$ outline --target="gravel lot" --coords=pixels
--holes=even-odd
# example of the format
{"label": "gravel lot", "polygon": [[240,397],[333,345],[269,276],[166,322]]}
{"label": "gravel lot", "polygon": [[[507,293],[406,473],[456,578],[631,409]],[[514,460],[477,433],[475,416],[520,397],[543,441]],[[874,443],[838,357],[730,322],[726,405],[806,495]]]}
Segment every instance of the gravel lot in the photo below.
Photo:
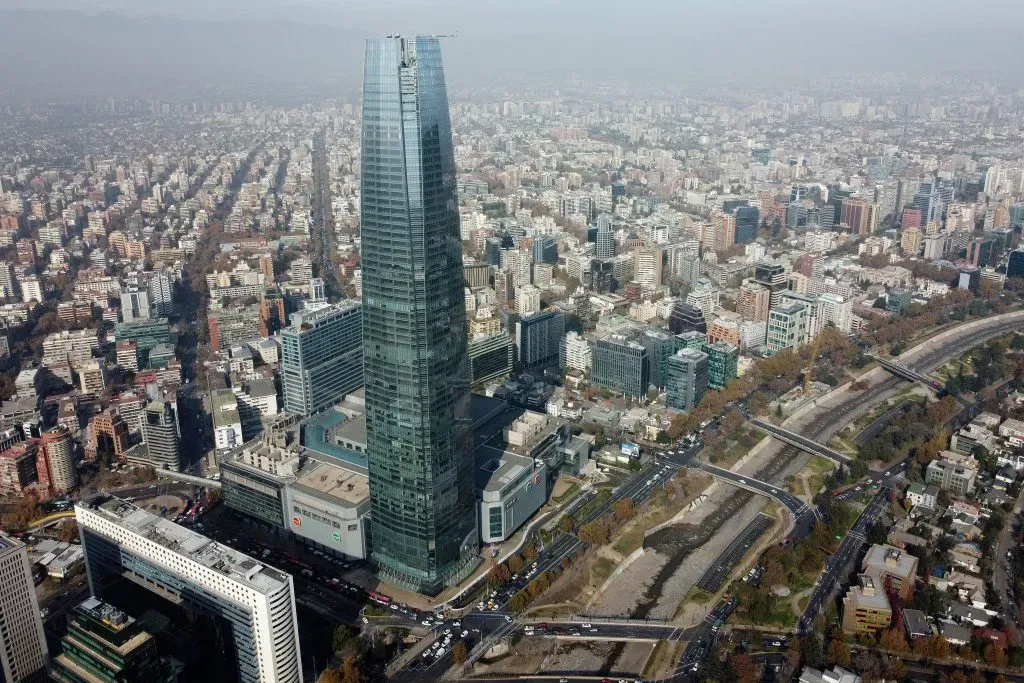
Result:
{"label": "gravel lot", "polygon": [[[671,619],[687,594],[720,554],[737,534],[738,530],[744,529],[768,503],[764,498],[756,496],[741,508],[725,525],[712,535],[708,541],[687,556],[680,564],[678,569],[663,585],[661,594],[649,617],[661,619]],[[724,486],[734,492],[738,489],[730,486]]]}
{"label": "gravel lot", "polygon": [[633,610],[646,589],[670,557],[648,549],[642,556],[629,565],[587,609],[588,614],[604,616],[628,616]]}
{"label": "gravel lot", "polygon": [[538,671],[548,673],[574,672],[581,671],[598,671],[614,648],[614,643],[606,642],[590,642],[588,643],[560,643],[554,652],[544,659]]}

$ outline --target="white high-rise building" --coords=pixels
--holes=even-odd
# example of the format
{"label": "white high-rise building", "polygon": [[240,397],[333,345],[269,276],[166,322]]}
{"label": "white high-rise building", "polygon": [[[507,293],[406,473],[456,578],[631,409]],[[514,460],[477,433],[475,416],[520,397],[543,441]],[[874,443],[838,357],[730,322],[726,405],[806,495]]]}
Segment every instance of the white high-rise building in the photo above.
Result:
{"label": "white high-rise building", "polygon": [[16,295],[17,285],[12,264],[0,261],[0,297],[12,297]]}
{"label": "white high-rise building", "polygon": [[521,316],[529,315],[540,311],[540,290],[533,285],[527,284],[517,289],[516,296],[516,302],[517,312]]}
{"label": "white high-rise building", "polygon": [[562,367],[566,369],[574,369],[586,372],[591,368],[591,348],[587,339],[583,336],[576,332],[569,332],[565,336],[562,342],[561,349],[561,355]]}
{"label": "white high-rise building", "polygon": [[634,280],[645,286],[656,288],[661,286],[662,278],[662,249],[655,247],[643,247],[636,250],[634,256]]}
{"label": "white high-rise building", "polygon": [[150,280],[148,291],[150,301],[158,316],[168,316],[173,310],[173,285],[170,275],[165,272],[156,272]]}
{"label": "white high-rise building", "polygon": [[829,293],[825,293],[818,296],[818,303],[820,315],[824,323],[831,323],[842,332],[847,333],[851,332],[852,316],[852,301],[843,298],[834,294]]}
{"label": "white high-rise building", "polygon": [[307,259],[296,259],[290,264],[291,282],[298,284],[308,284],[312,276],[312,263]]}
{"label": "white high-rise building", "polygon": [[47,648],[26,547],[19,541],[0,533],[0,635],[0,681],[28,681],[45,667],[47,655]]}
{"label": "white high-rise building", "polygon": [[148,320],[150,317],[150,303],[148,291],[135,289],[128,289],[120,293],[122,320],[125,322],[132,322],[138,320]]}
{"label": "white high-rise building", "polygon": [[300,654],[292,577],[239,552],[118,498],[103,497],[77,503],[75,510],[85,552],[90,593],[102,598],[105,591],[113,590],[121,579],[126,578],[162,597],[172,600],[186,610],[216,615],[230,623],[239,681],[247,683],[302,683]]}
{"label": "white high-rise building", "polygon": [[42,302],[44,297],[42,284],[38,278],[34,277],[26,277],[21,281],[22,301],[27,302],[34,300],[38,302]]}
{"label": "white high-rise building", "polygon": [[311,278],[309,285],[309,290],[310,300],[315,302],[326,301],[325,281],[321,278]]}

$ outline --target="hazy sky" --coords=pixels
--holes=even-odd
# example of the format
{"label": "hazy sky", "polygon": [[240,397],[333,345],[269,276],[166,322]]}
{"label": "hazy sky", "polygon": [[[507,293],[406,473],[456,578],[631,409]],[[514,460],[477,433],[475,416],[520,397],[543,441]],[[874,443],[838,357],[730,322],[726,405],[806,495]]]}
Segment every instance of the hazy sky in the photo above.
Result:
{"label": "hazy sky", "polygon": [[[841,72],[969,73],[980,78],[1021,80],[1024,57],[1024,0],[988,0],[981,4],[949,0],[858,0],[854,3],[819,0],[449,0],[442,2],[418,0],[0,0],[0,9],[111,11],[133,18],[128,22],[112,21],[107,14],[85,21],[69,13],[45,20],[0,14],[0,60],[19,65],[18,73],[0,71],[0,92],[36,80],[40,85],[60,81],[61,68],[89,74],[106,87],[112,78],[129,84],[146,75],[176,83],[279,80],[322,82],[326,77],[345,82],[359,79],[362,37],[390,33],[459,34],[445,46],[450,85],[457,87],[517,78],[563,77],[575,72],[585,77],[676,84],[694,81],[749,80],[798,83],[805,76]],[[215,34],[223,36],[223,46],[208,44]]]}

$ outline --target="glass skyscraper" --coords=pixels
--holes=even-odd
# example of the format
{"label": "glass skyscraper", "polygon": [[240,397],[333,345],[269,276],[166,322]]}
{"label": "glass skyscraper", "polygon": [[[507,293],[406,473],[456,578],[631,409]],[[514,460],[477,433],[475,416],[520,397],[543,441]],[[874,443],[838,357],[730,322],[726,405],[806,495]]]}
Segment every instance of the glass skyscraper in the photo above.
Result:
{"label": "glass skyscraper", "polygon": [[373,554],[383,581],[432,595],[468,576],[478,563],[478,527],[475,515],[467,335],[455,165],[440,46],[437,38],[390,38],[367,40],[364,66],[361,204],[361,224],[364,370]]}

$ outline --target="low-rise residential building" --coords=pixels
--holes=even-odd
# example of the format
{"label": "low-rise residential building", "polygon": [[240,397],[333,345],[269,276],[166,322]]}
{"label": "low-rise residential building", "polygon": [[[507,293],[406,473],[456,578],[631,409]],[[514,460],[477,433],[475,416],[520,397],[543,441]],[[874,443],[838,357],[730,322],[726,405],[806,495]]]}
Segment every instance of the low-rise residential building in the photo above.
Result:
{"label": "low-rise residential building", "polygon": [[977,461],[971,456],[964,457],[957,453],[944,450],[941,457],[930,462],[925,471],[925,483],[937,486],[941,489],[960,495],[965,495],[973,491],[978,473]]}
{"label": "low-rise residential building", "polygon": [[908,485],[905,498],[910,505],[915,507],[920,506],[934,510],[936,505],[938,492],[939,489],[935,486],[927,486],[921,483],[913,482]]}
{"label": "low-rise residential building", "polygon": [[857,584],[850,588],[843,600],[842,629],[848,634],[872,634],[889,627],[893,615],[891,603],[886,593],[887,587],[904,599],[912,596],[918,562],[917,558],[893,546],[876,544],[871,546],[862,563],[862,571]]}
{"label": "low-rise residential building", "polygon": [[212,392],[211,396],[215,442],[215,448],[219,451],[225,451],[241,445],[244,441],[241,418],[238,408],[238,400],[235,394],[229,389],[220,389]]}

